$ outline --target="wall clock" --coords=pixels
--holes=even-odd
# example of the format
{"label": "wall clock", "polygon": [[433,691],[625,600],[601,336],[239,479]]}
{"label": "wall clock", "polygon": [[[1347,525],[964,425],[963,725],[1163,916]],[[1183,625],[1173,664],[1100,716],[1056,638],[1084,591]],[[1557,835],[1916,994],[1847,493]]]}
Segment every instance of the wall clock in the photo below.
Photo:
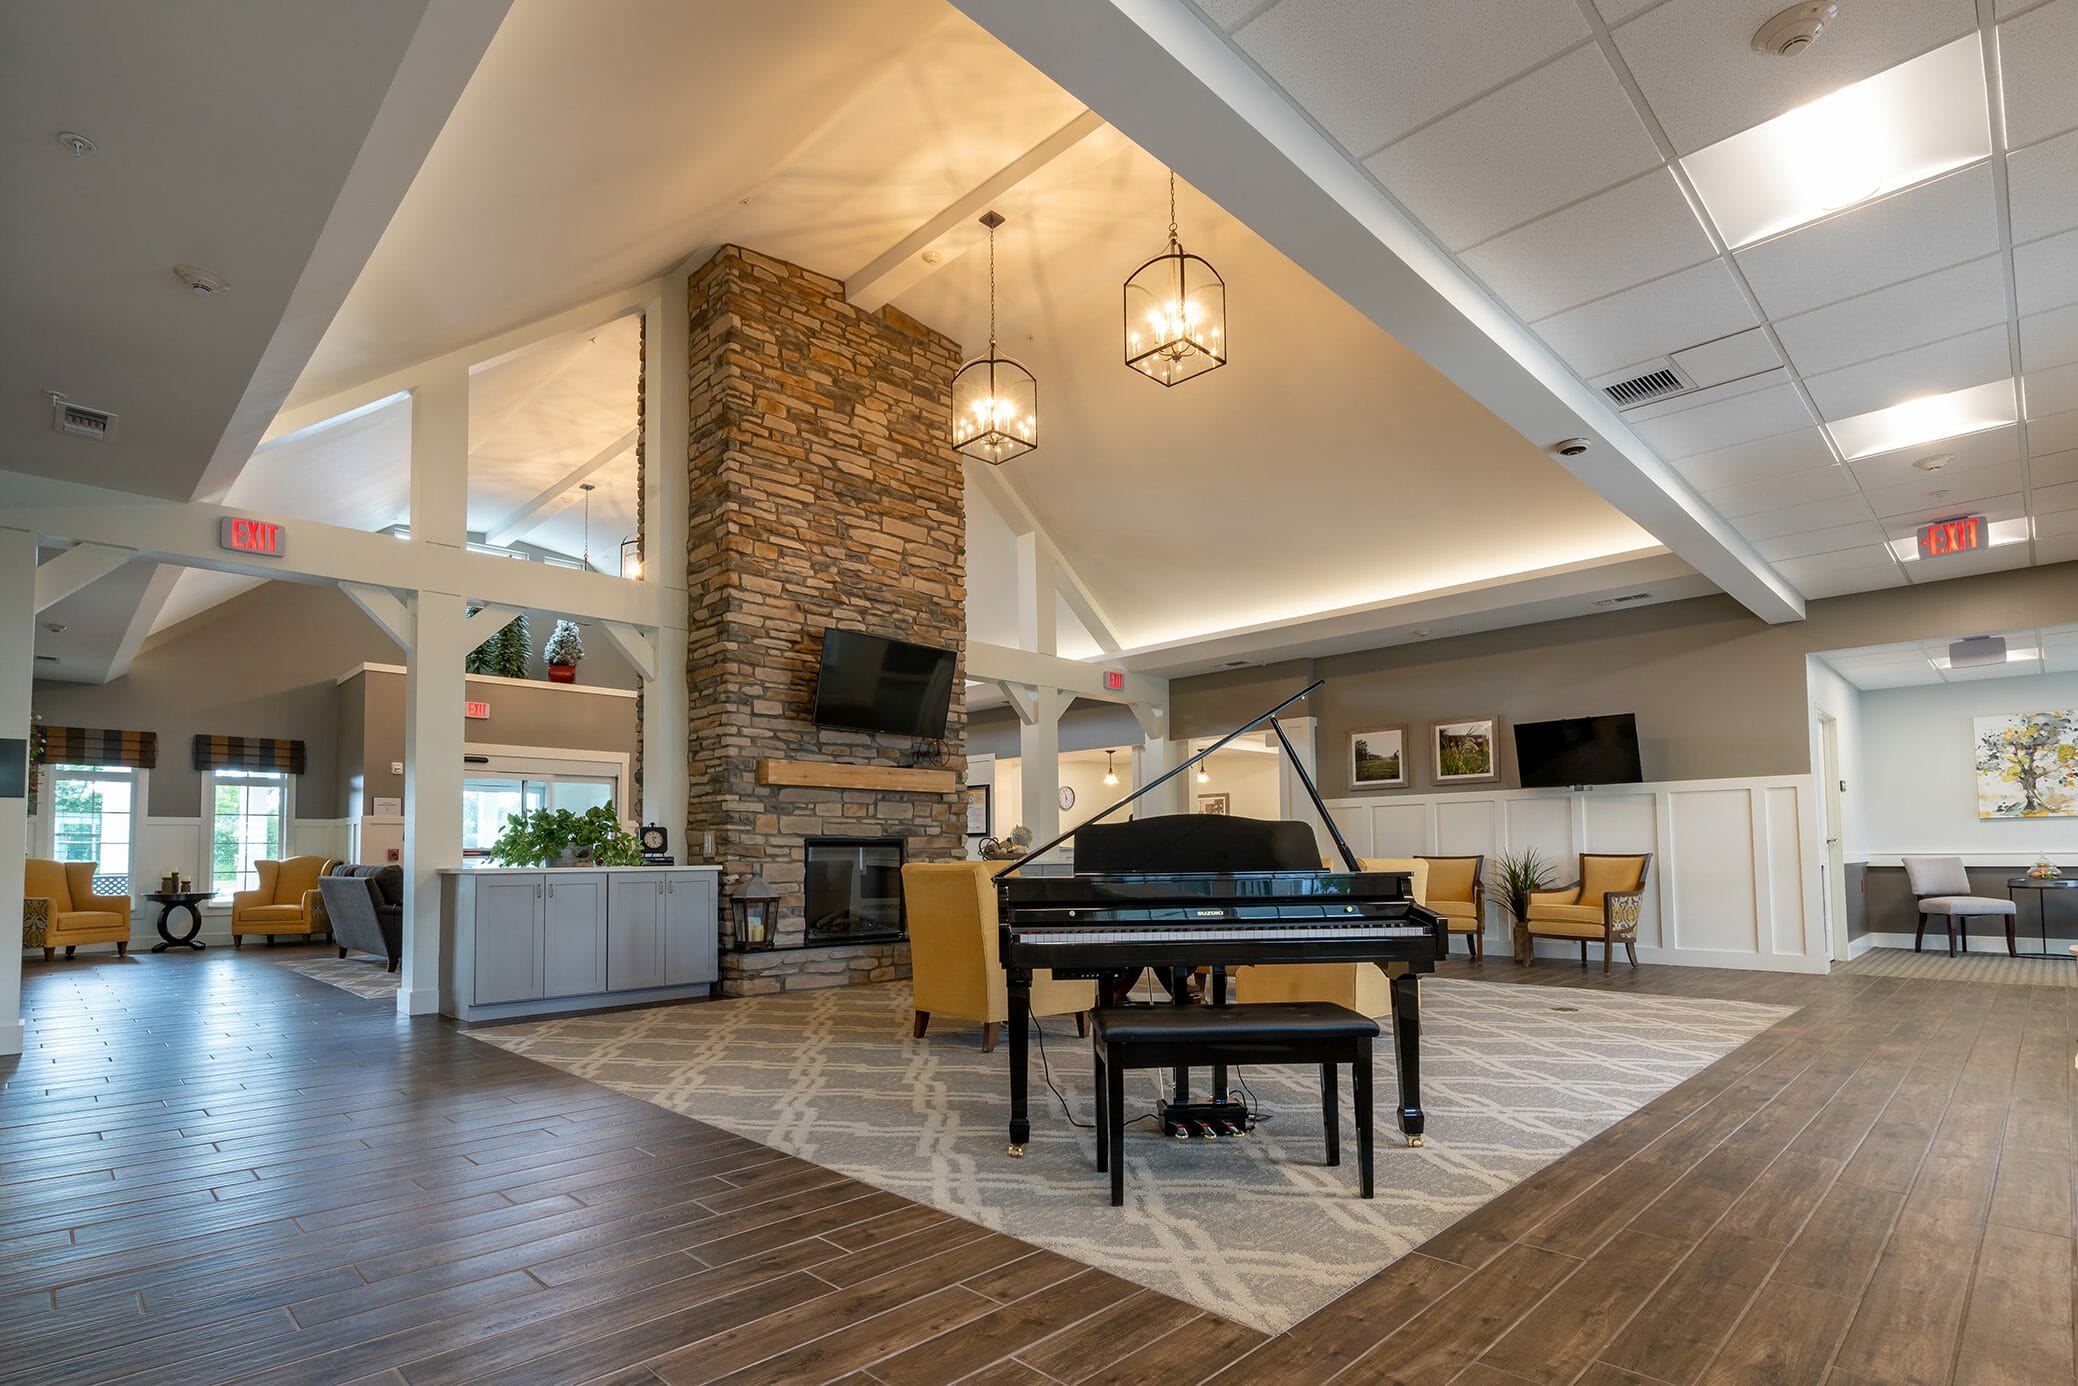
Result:
{"label": "wall clock", "polygon": [[1063,810],[1072,809],[1076,801],[1076,793],[1072,787],[1063,785],[1059,790],[1058,799],[1060,806]]}

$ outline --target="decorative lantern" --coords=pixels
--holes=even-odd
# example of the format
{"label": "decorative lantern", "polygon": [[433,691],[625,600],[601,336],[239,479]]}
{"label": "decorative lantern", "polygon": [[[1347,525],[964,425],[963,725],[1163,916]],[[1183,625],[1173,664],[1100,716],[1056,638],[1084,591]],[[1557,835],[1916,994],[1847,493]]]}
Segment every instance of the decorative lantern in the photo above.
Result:
{"label": "decorative lantern", "polygon": [[1124,285],[1124,361],[1130,368],[1166,386],[1173,386],[1226,364],[1224,280],[1204,259],[1184,251],[1178,237],[1175,206],[1175,175],[1170,173],[1170,224],[1167,250],[1137,269]]}
{"label": "decorative lantern", "polygon": [[969,361],[954,376],[952,388],[951,444],[966,457],[999,465],[1036,448],[1036,378],[1020,363],[998,354],[995,315],[995,228],[1006,220],[992,209],[979,219],[989,229],[989,346],[986,356]]}
{"label": "decorative lantern", "polygon": [[754,874],[739,886],[731,901],[734,945],[738,952],[759,951],[772,948],[776,938],[779,892]]}
{"label": "decorative lantern", "polygon": [[641,555],[641,542],[638,536],[629,535],[620,543],[620,574],[624,579],[637,580],[643,576],[643,565]]}

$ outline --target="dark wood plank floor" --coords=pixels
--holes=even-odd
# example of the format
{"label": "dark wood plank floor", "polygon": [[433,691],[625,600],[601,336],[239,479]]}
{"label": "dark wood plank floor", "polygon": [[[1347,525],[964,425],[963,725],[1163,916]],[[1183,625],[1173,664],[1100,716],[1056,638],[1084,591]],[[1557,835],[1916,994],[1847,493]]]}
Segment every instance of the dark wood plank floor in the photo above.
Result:
{"label": "dark wood plank floor", "polygon": [[1286,1335],[1271,1340],[1129,1283],[488,1046],[437,1019],[410,1020],[255,956],[217,952],[29,965],[24,983],[30,1053],[0,1066],[0,1380],[34,1382],[800,1382],[1447,1382],[2035,1383],[2074,1380],[2073,992],[1655,968],[1604,979],[1554,964],[1446,969],[1499,981],[1776,1001],[1802,1009],[1726,1059],[1495,1200]]}

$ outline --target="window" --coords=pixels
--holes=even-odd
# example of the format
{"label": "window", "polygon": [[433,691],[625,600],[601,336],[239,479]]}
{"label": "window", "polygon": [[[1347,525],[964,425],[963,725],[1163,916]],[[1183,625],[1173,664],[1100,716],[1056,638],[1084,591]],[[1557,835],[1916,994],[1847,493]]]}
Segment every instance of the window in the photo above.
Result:
{"label": "window", "polygon": [[130,893],[131,850],[140,771],[120,766],[50,766],[52,855],[58,861],[88,861],[98,863],[95,876],[97,893],[120,895]]}
{"label": "window", "polygon": [[285,773],[241,770],[218,770],[211,773],[208,804],[210,809],[208,883],[214,897],[226,901],[233,892],[258,889],[258,876],[254,863],[261,859],[280,860],[284,854],[289,808],[289,780]]}
{"label": "window", "polygon": [[465,859],[480,859],[486,856],[509,817],[523,809],[530,812],[544,808],[565,809],[580,814],[596,806],[616,807],[618,795],[618,777],[538,772],[517,774],[466,776],[463,797],[463,846]]}

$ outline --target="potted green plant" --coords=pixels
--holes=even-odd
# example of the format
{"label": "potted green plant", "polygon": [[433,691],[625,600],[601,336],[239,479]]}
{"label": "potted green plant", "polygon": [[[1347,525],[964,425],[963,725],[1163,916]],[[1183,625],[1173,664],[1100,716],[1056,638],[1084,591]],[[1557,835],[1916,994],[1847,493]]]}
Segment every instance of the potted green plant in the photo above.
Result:
{"label": "potted green plant", "polygon": [[487,852],[497,865],[512,867],[541,866],[631,866],[641,864],[639,842],[620,822],[611,808],[599,805],[580,814],[568,810],[544,808],[511,815]]}
{"label": "potted green plant", "polygon": [[561,683],[574,683],[577,664],[585,657],[577,623],[559,618],[544,649],[544,656],[550,680]]}
{"label": "potted green plant", "polygon": [[1525,929],[1531,896],[1536,892],[1548,889],[1554,884],[1550,875],[1552,863],[1533,848],[1525,848],[1518,852],[1502,853],[1494,858],[1490,871],[1493,893],[1512,918],[1515,950],[1518,961],[1523,960],[1528,941]]}

